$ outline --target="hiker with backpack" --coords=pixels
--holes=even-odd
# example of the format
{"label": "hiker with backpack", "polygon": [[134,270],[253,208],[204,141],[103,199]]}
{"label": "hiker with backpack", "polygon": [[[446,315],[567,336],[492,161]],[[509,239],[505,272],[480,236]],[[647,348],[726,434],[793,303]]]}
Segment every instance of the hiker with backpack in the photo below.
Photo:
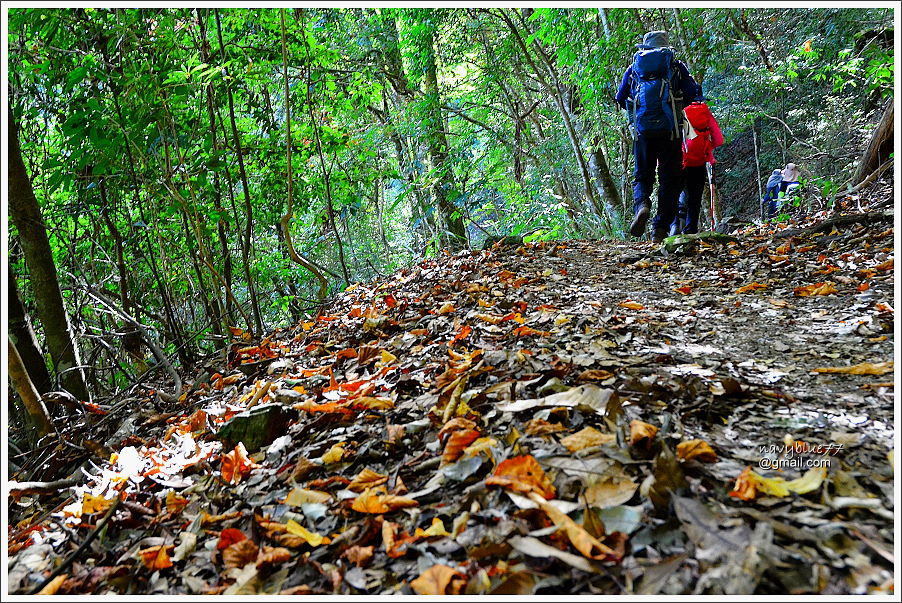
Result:
{"label": "hiker with backpack", "polygon": [[779,196],[782,179],[782,174],[780,169],[774,169],[766,184],[766,191],[762,201],[767,204],[768,210],[767,216],[769,220],[774,218],[777,214],[778,206],[777,200]]}
{"label": "hiker with backpack", "polygon": [[659,242],[666,237],[677,210],[677,203],[682,187],[682,117],[685,104],[700,95],[700,90],[685,64],[674,57],[673,48],[669,46],[667,31],[652,31],[645,34],[631,65],[624,74],[616,98],[617,104],[628,112],[634,143],[634,216],[629,231],[632,236],[639,237],[644,233],[651,209],[651,194],[654,186],[656,167],[659,181],[657,214],[653,222],[653,242]]}
{"label": "hiker with backpack", "polygon": [[697,234],[702,198],[706,182],[711,189],[712,199],[712,228],[714,223],[713,208],[713,166],[716,162],[713,151],[724,143],[724,138],[717,122],[706,103],[704,97],[699,94],[685,109],[686,120],[684,127],[682,164],[684,185],[678,209],[678,214],[671,227],[670,234]]}

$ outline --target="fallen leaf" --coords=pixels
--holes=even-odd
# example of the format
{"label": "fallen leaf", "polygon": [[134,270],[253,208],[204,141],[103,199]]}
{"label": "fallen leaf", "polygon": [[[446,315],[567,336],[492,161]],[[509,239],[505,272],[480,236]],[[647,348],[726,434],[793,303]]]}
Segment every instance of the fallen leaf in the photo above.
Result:
{"label": "fallen leaf", "polygon": [[682,286],[684,287],[674,288],[673,290],[684,295],[688,295],[692,292],[692,288],[688,286]]}
{"label": "fallen leaf", "polygon": [[388,476],[374,471],[368,468],[364,468],[360,473],[358,473],[348,485],[346,489],[359,493],[369,488],[374,488],[388,482]]}
{"label": "fallen leaf", "polygon": [[363,567],[369,564],[374,554],[374,546],[366,546],[354,545],[345,550],[340,557],[347,559],[351,563],[359,567]]}
{"label": "fallen leaf", "polygon": [[246,450],[243,443],[239,443],[232,451],[222,456],[222,460],[221,473],[224,480],[229,483],[234,484],[240,483],[241,479],[250,473],[257,465],[248,458]]}
{"label": "fallen leaf", "polygon": [[222,551],[222,557],[224,566],[230,568],[243,567],[248,564],[256,561],[259,552],[259,548],[250,538],[236,542]]}
{"label": "fallen leaf", "polygon": [[616,443],[616,435],[603,433],[593,427],[589,426],[578,432],[565,437],[561,439],[561,444],[571,452],[575,453],[586,448],[603,445]]}
{"label": "fallen leaf", "polygon": [[564,531],[573,546],[582,554],[588,558],[600,560],[612,560],[618,558],[614,550],[608,547],[592,536],[583,528],[577,524],[567,515],[550,504],[536,493],[530,493],[529,498],[541,508],[558,528]]}
{"label": "fallen leaf", "polygon": [[236,543],[247,539],[247,536],[240,530],[233,528],[226,528],[220,532],[220,536],[216,546],[217,550],[222,550]]}
{"label": "fallen leaf", "polygon": [[783,477],[767,478],[756,473],[749,466],[739,475],[729,496],[748,501],[754,500],[759,492],[776,497],[786,497],[791,492],[802,494],[810,492],[818,488],[826,477],[827,467],[815,467],[806,472],[803,476],[795,480],[787,481]]}
{"label": "fallen leaf", "polygon": [[167,494],[165,502],[167,510],[168,511],[173,514],[177,514],[181,512],[189,502],[189,500],[178,495],[172,489]]}
{"label": "fallen leaf", "polygon": [[590,370],[587,370],[581,373],[577,376],[576,380],[580,382],[587,381],[600,381],[607,380],[615,375],[609,371],[597,369]]}
{"label": "fallen leaf", "polygon": [[377,494],[372,489],[368,489],[353,500],[352,505],[353,510],[364,513],[378,514],[390,512],[398,509],[418,506],[419,502],[413,499],[393,495]]}
{"label": "fallen leaf", "polygon": [[479,431],[470,429],[472,430],[457,430],[452,432],[446,443],[443,453],[441,463],[443,465],[455,462],[462,455],[464,450],[480,436]]}
{"label": "fallen leaf", "polygon": [[327,544],[332,541],[329,538],[313,532],[309,531],[297,522],[293,520],[288,520],[286,527],[288,533],[302,538],[306,543],[313,547],[317,547],[323,544]]}
{"label": "fallen leaf", "polygon": [[624,300],[617,305],[625,308],[635,310],[643,310],[644,306],[642,304],[628,300]]}
{"label": "fallen leaf", "polygon": [[835,287],[835,283],[829,281],[827,282],[821,282],[811,285],[797,287],[793,289],[795,295],[803,297],[805,296],[824,295],[839,293]]}
{"label": "fallen leaf", "polygon": [[446,565],[438,564],[428,569],[417,578],[411,581],[410,585],[419,595],[443,595],[447,594],[454,595],[458,595],[466,584],[466,579],[462,573]]}
{"label": "fallen leaf", "polygon": [[274,565],[283,563],[291,559],[292,555],[291,551],[283,547],[276,547],[264,546],[260,552],[256,564],[258,569],[268,565]]}
{"label": "fallen leaf", "polygon": [[497,485],[525,494],[532,492],[539,494],[547,500],[553,498],[555,494],[554,486],[537,461],[532,455],[524,455],[504,460],[497,466],[493,475],[484,480],[486,485]]}
{"label": "fallen leaf", "polygon": [[534,336],[532,335],[543,336],[549,336],[551,332],[545,331],[540,331],[524,325],[519,327],[518,327],[511,332],[517,337]]}
{"label": "fallen leaf", "polygon": [[648,450],[650,447],[658,430],[656,426],[637,420],[630,421],[630,446]]}
{"label": "fallen leaf", "polygon": [[61,574],[53,579],[48,583],[36,594],[41,595],[52,595],[56,594],[59,589],[69,576],[68,574]]}
{"label": "fallen leaf", "polygon": [[332,495],[327,492],[296,487],[292,489],[282,502],[287,505],[292,506],[299,506],[303,504],[314,503],[325,504],[332,500]]}
{"label": "fallen leaf", "polygon": [[524,434],[531,436],[537,436],[564,431],[567,429],[559,423],[552,423],[544,419],[534,418],[527,422],[524,428]]}
{"label": "fallen leaf", "polygon": [[441,519],[437,517],[433,517],[430,527],[425,530],[421,528],[416,528],[414,536],[418,538],[441,537],[451,536],[445,529],[444,525]]}
{"label": "fallen leaf", "polygon": [[105,511],[113,504],[114,500],[112,499],[107,499],[101,496],[95,496],[85,491],[82,503],[82,514],[91,514]]}
{"label": "fallen leaf", "polygon": [[895,259],[891,258],[884,262],[873,267],[873,269],[878,270],[892,270],[894,266],[894,260]]}
{"label": "fallen leaf", "polygon": [[712,449],[708,443],[700,439],[695,439],[679,443],[676,450],[677,456],[680,460],[688,461],[694,459],[702,462],[717,462],[717,457],[716,452]]}
{"label": "fallen leaf", "polygon": [[815,368],[811,372],[824,373],[862,375],[882,375],[894,372],[894,361],[886,361],[888,362],[872,363],[865,362],[846,367],[833,367]]}
{"label": "fallen leaf", "polygon": [[341,461],[346,451],[343,448],[345,444],[344,442],[340,442],[333,445],[321,458],[324,464],[333,464]]}
{"label": "fallen leaf", "polygon": [[174,549],[174,545],[159,545],[138,551],[138,554],[145,567],[151,570],[159,570],[166,569],[173,566],[173,563],[169,556],[169,550]]}
{"label": "fallen leaf", "polygon": [[769,286],[766,284],[755,282],[749,284],[738,288],[735,292],[740,294],[747,293],[753,291],[767,288]]}
{"label": "fallen leaf", "polygon": [[441,306],[437,312],[438,315],[447,314],[455,311],[455,307],[452,303],[448,302]]}

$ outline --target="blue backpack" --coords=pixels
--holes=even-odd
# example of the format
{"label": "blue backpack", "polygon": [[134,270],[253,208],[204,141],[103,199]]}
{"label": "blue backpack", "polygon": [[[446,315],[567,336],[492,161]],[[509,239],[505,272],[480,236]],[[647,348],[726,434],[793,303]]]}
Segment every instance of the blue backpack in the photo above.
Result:
{"label": "blue backpack", "polygon": [[637,134],[646,134],[661,135],[668,132],[680,138],[680,122],[673,90],[679,91],[679,72],[676,67],[672,48],[655,48],[647,50],[641,50],[635,54],[632,69],[631,94],[632,100],[632,120]]}

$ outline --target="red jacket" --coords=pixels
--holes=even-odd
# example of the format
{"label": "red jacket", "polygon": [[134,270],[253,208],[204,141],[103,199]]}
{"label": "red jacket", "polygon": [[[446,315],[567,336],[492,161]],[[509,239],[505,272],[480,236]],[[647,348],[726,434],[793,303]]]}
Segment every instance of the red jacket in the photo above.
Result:
{"label": "red jacket", "polygon": [[[723,135],[716,120],[705,103],[699,102],[695,102],[686,108],[686,113],[693,128],[702,136],[709,134],[711,143],[704,156],[704,161],[689,161],[700,166],[706,162],[713,164],[716,163],[713,153],[713,149],[723,145],[724,141]],[[687,152],[693,143],[690,139],[684,146],[684,166],[689,165],[686,163],[687,155],[691,155],[691,151]]]}

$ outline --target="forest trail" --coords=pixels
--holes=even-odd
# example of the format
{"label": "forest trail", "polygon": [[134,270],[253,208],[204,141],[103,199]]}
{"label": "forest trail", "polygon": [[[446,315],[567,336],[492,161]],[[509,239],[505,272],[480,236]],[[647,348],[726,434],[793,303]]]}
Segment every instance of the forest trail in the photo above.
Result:
{"label": "forest trail", "polygon": [[[11,539],[10,592],[28,592],[81,543],[109,509],[116,485],[129,494],[96,544],[64,570],[55,592],[375,594],[690,593],[884,593],[892,582],[893,516],[893,235],[891,211],[878,220],[795,234],[768,226],[737,233],[735,242],[705,243],[669,255],[650,243],[578,241],[548,242],[462,253],[428,260],[378,283],[351,286],[316,320],[278,331],[262,342],[239,342],[233,350],[235,366],[195,389],[181,405],[151,409],[151,400],[132,401],[134,435],[118,443],[118,460],[75,490],[66,514],[88,525],[64,531],[62,514],[45,518],[39,531],[23,520]],[[293,406],[292,421],[275,412],[262,450],[248,457],[232,440],[222,449],[213,434],[248,404],[270,409]]]}

